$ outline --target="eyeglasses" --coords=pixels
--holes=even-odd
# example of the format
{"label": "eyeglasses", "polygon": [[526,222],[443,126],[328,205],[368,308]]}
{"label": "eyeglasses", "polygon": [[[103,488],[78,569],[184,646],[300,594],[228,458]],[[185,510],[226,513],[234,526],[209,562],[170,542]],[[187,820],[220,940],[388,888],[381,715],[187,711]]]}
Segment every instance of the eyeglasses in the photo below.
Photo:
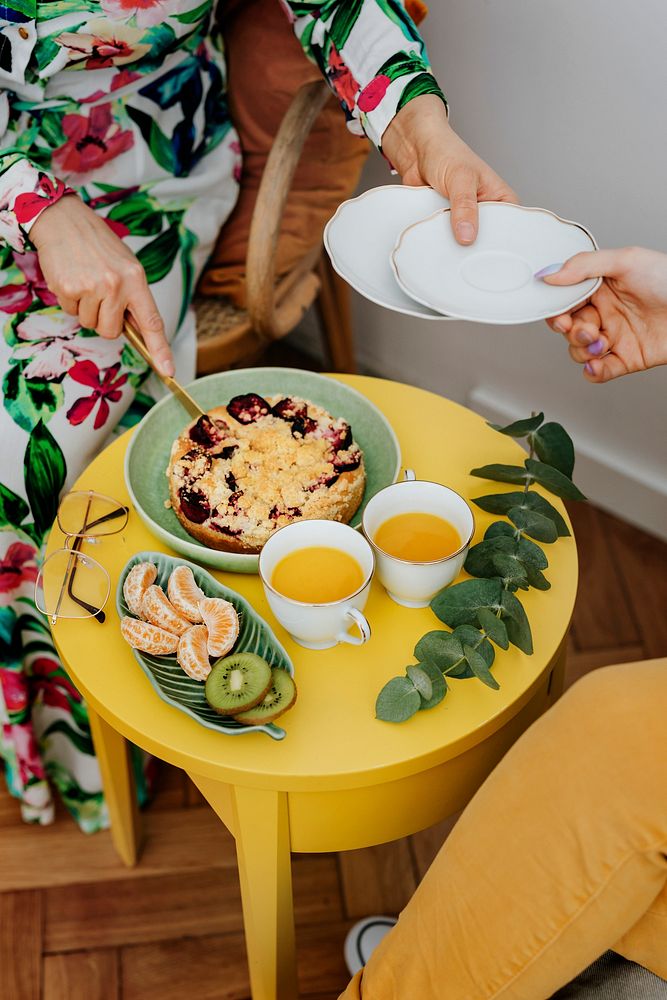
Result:
{"label": "eyeglasses", "polygon": [[107,570],[94,559],[80,550],[84,542],[96,543],[103,537],[121,532],[127,524],[129,509],[112,498],[92,491],[72,491],[64,496],[57,511],[57,524],[66,537],[64,547],[53,552],[42,565],[35,584],[35,603],[39,611],[49,617],[52,625],[59,617],[69,619],[94,617],[102,624],[105,620],[104,607],[109,597],[110,579]]}

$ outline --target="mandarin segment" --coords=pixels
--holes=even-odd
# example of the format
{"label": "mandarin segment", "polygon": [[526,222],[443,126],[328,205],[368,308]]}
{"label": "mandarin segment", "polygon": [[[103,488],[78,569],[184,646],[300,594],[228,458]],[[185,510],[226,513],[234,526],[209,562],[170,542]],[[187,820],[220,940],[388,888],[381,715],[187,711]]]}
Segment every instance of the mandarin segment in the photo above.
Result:
{"label": "mandarin segment", "polygon": [[156,585],[151,585],[145,591],[141,607],[141,614],[144,619],[154,625],[180,636],[191,627],[191,622],[176,610],[160,587]]}
{"label": "mandarin segment", "polygon": [[207,647],[208,631],[206,626],[201,624],[195,624],[184,633],[178,640],[177,661],[185,673],[194,680],[205,681],[211,671],[211,666]]}
{"label": "mandarin segment", "polygon": [[129,610],[137,617],[142,617],[141,607],[144,595],[148,587],[154,583],[157,576],[157,567],[151,562],[141,562],[132,567],[123,584],[123,595]]}
{"label": "mandarin segment", "polygon": [[168,582],[167,590],[169,599],[178,612],[184,616],[191,622],[199,624],[202,620],[202,615],[198,603],[205,598],[205,594],[197,585],[190,567],[186,565],[179,565],[171,573]]}
{"label": "mandarin segment", "polygon": [[230,602],[217,598],[205,598],[199,602],[199,609],[204,622],[208,629],[208,652],[211,657],[217,658],[227,655],[233,648],[239,634],[240,623],[235,607]]}
{"label": "mandarin segment", "polygon": [[134,648],[146,653],[157,655],[168,655],[176,652],[178,644],[178,636],[164,629],[150,623],[126,616],[121,619],[121,632],[125,640]]}

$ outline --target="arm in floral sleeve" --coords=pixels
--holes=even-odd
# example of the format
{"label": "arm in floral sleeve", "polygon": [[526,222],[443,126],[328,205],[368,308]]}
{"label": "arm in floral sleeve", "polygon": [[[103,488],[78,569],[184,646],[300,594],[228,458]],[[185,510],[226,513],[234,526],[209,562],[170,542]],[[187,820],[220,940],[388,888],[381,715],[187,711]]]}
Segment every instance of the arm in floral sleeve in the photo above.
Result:
{"label": "arm in floral sleeve", "polygon": [[294,29],[307,55],[317,63],[345,109],[350,130],[366,135],[380,150],[383,133],[398,112],[413,98],[426,94],[435,94],[446,104],[445,98],[430,69],[423,40],[400,0],[322,0],[318,3],[283,0],[294,23]]}
{"label": "arm in floral sleeve", "polygon": [[[18,252],[24,251],[31,227],[43,210],[56,202],[65,194],[75,193],[61,181],[32,164],[20,149],[11,146],[0,149],[0,238]],[[0,7],[0,89],[0,105],[0,144],[9,124],[10,112],[9,93],[13,85],[24,84],[29,73],[28,65],[36,40],[36,21],[37,3],[33,0],[11,0]]]}

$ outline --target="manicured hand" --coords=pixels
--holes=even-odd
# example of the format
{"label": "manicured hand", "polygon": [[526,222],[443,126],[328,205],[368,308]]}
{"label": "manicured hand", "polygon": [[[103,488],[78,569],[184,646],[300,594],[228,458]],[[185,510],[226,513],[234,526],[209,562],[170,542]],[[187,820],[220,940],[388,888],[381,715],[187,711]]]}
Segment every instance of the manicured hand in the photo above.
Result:
{"label": "manicured hand", "polygon": [[518,199],[514,192],[485,162],[474,153],[449,125],[444,105],[436,95],[428,94],[413,98],[399,111],[385,131],[382,138],[382,150],[401,177],[404,183],[412,186],[429,185],[449,199],[451,206],[451,222],[456,240],[463,245],[473,244],[478,234],[478,201],[503,201],[516,203]]}
{"label": "manicured hand", "polygon": [[549,320],[549,325],[568,339],[570,355],[575,362],[583,364],[585,377],[591,382],[602,383],[626,374],[643,370],[667,363],[667,254],[641,248],[627,248],[578,254],[566,262],[556,273],[545,276],[543,280],[549,284],[562,286],[601,276],[605,281],[584,307]]}
{"label": "manicured hand", "polygon": [[78,196],[68,195],[43,211],[31,229],[31,238],[37,250],[40,264],[46,282],[65,312],[77,318],[83,327],[96,330],[102,337],[112,339],[121,335],[124,315],[127,310],[143,338],[157,366],[163,374],[174,375],[173,359],[165,334],[164,325],[140,262],[118,236]]}

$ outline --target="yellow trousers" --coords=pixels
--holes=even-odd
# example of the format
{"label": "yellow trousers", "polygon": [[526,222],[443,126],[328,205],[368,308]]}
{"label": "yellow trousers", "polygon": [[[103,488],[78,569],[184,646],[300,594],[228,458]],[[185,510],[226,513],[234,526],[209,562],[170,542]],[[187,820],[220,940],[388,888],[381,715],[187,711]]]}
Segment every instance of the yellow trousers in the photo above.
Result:
{"label": "yellow trousers", "polygon": [[340,1000],[546,1000],[610,947],[667,980],[667,659],[596,670],[579,682],[514,745],[469,804],[397,923],[344,993]]}

